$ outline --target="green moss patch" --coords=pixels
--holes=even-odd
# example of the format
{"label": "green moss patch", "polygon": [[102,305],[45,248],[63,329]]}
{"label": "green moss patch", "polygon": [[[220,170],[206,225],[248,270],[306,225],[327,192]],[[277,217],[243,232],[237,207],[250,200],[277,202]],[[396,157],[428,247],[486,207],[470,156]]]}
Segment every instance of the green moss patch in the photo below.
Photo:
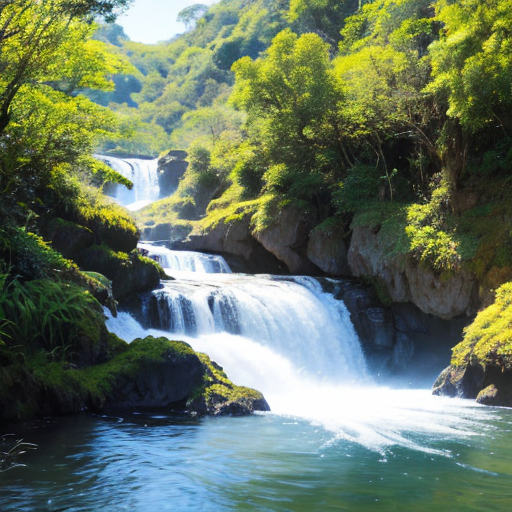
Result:
{"label": "green moss patch", "polygon": [[198,356],[205,370],[203,380],[203,384],[195,391],[194,396],[187,404],[188,409],[196,413],[218,415],[233,414],[237,415],[244,414],[249,414],[256,410],[267,411],[270,409],[262,394],[258,391],[251,388],[236,385],[231,382],[221,367],[214,363],[205,353],[198,353]]}
{"label": "green moss patch", "polygon": [[512,283],[505,283],[496,292],[496,298],[494,303],[479,313],[473,322],[465,329],[463,341],[454,348],[451,364],[455,366],[462,366],[469,363],[478,363],[482,365],[496,364],[508,369],[512,368]]}

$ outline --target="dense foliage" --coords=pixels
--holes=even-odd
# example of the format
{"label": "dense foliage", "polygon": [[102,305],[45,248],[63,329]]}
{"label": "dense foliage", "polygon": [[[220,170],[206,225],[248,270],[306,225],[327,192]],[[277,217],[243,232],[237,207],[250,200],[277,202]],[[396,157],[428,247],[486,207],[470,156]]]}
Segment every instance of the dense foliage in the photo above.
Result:
{"label": "dense foliage", "polygon": [[481,364],[503,364],[508,370],[511,366],[512,356],[512,283],[506,283],[497,290],[495,302],[479,313],[473,323],[465,329],[463,341],[453,349],[452,365],[457,366],[463,365],[471,362],[473,358]]}

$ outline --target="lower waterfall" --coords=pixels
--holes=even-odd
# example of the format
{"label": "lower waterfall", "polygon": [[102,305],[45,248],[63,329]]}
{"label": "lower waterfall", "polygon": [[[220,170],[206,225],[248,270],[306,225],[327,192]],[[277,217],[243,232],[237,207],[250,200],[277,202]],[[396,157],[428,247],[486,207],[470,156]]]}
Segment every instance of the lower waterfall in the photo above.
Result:
{"label": "lower waterfall", "polygon": [[437,437],[458,439],[473,435],[476,422],[489,417],[489,412],[477,407],[468,408],[464,401],[431,396],[429,390],[396,390],[374,385],[366,371],[363,353],[344,304],[323,291],[315,278],[299,277],[252,276],[226,273],[196,273],[188,273],[187,278],[163,282],[161,288],[152,292],[145,301],[143,326],[128,314],[121,312],[116,319],[110,318],[107,323],[109,329],[128,341],[151,334],[186,341],[197,351],[206,353],[221,366],[235,383],[256,388],[264,394],[274,414],[306,419],[333,433],[336,439],[344,439],[385,455],[394,445],[428,453],[451,456],[449,450],[431,446]]}

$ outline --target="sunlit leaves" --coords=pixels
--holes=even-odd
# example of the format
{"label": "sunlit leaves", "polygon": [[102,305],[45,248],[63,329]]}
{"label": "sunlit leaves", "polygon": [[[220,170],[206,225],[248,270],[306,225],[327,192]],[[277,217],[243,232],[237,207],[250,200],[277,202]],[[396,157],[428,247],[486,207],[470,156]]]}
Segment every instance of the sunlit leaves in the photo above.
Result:
{"label": "sunlit leaves", "polygon": [[427,87],[428,91],[446,95],[448,102],[448,115],[458,119],[463,126],[472,132],[483,128],[490,123],[500,123],[506,128],[510,128],[511,122],[510,110],[512,105],[512,6],[509,0],[491,0],[484,2],[476,0],[468,0],[454,3],[441,0],[436,3],[437,19],[444,24],[443,37],[430,48],[434,81]]}

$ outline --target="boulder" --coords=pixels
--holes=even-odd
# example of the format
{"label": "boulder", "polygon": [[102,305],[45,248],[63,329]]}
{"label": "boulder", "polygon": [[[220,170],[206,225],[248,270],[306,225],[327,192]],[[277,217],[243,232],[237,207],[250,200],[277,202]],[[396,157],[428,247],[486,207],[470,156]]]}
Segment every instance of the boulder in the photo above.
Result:
{"label": "boulder", "polygon": [[393,255],[393,257],[389,257],[383,244],[378,235],[378,231],[366,226],[355,226],[353,230],[352,236],[347,258],[352,274],[357,277],[361,276],[378,278],[385,286],[390,298],[394,302],[407,302],[409,298],[408,284],[405,275],[405,256],[401,255]]}
{"label": "boulder", "polygon": [[284,266],[274,255],[269,252],[252,236],[250,231],[251,213],[247,213],[241,217],[218,223],[206,232],[200,233],[192,232],[185,241],[172,245],[178,249],[220,254],[224,257],[233,271],[253,273],[271,273],[282,274],[285,270]]}
{"label": "boulder", "polygon": [[471,316],[476,313],[478,306],[478,282],[474,275],[463,269],[445,276],[440,276],[431,270],[409,259],[406,263],[405,274],[409,294],[408,298],[424,312],[446,319],[454,318],[461,315]]}
{"label": "boulder", "polygon": [[434,383],[432,390],[434,395],[475,399],[479,404],[512,407],[512,370],[497,363],[484,365],[476,361],[471,361],[458,366],[452,365],[445,369]]}
{"label": "boulder", "polygon": [[137,339],[132,342],[126,352],[120,356],[119,370],[113,377],[114,381],[110,395],[106,400],[105,406],[126,407],[169,407],[177,409],[184,409],[185,402],[202,383],[203,379],[203,367],[197,355],[189,345],[183,342],[148,336],[143,339]]}
{"label": "boulder", "polygon": [[107,277],[112,283],[112,288],[114,299],[120,299],[134,293],[149,291],[158,287],[160,280],[160,274],[158,265],[153,261],[147,258],[143,258],[135,251],[130,254],[116,253],[111,251],[103,245],[93,245],[82,252],[76,261],[85,270],[99,273]]}
{"label": "boulder", "polygon": [[229,380],[221,367],[213,361],[205,354],[199,353],[198,355],[203,365],[204,373],[204,388],[187,402],[187,408],[189,412],[195,415],[211,415],[215,416],[222,415],[246,415],[251,414],[256,411],[271,411],[268,403],[260,392],[250,388],[235,385]]}
{"label": "boulder", "polygon": [[186,239],[192,229],[190,225],[184,224],[178,224],[161,223],[151,226],[146,225],[143,230],[142,239],[146,241],[161,241],[180,242]]}
{"label": "boulder", "polygon": [[196,353],[187,343],[149,336],[143,339],[139,338],[128,344],[108,332],[108,347],[105,362],[82,367],[65,362],[52,362],[39,358],[36,365],[28,365],[21,353],[15,354],[0,345],[0,421],[30,420],[41,417],[75,414],[88,410],[98,412],[122,408],[147,407],[164,407],[174,411],[187,412],[193,415],[233,415],[250,414],[257,410],[268,411],[269,407],[262,394],[252,389],[234,385],[227,377],[221,368],[204,354]]}
{"label": "boulder", "polygon": [[93,244],[95,239],[94,235],[90,229],[62,219],[57,218],[50,221],[47,226],[45,232],[46,237],[51,241],[52,247],[58,251],[66,258],[74,260],[83,250]]}

